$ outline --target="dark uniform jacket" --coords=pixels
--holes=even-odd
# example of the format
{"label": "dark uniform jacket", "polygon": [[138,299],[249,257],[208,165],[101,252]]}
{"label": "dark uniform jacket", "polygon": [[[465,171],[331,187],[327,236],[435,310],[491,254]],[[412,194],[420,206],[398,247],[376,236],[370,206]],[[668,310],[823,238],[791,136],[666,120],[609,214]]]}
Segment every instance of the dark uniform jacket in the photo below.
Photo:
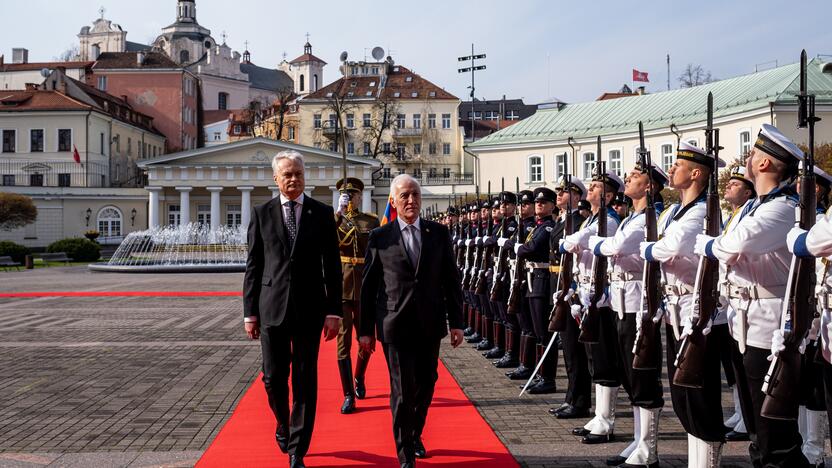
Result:
{"label": "dark uniform jacket", "polygon": [[358,212],[349,217],[336,212],[335,219],[338,232],[339,247],[341,258],[341,265],[343,277],[343,286],[342,297],[343,301],[356,301],[360,300],[361,280],[363,275],[365,255],[370,232],[380,225],[379,219],[371,214]]}
{"label": "dark uniform jacket", "polygon": [[[550,264],[553,268],[550,270],[552,274],[550,280],[551,289],[554,293],[558,288],[559,268],[562,255],[559,251],[559,241],[564,237],[566,224],[564,219],[559,217],[555,221],[553,230],[550,236]],[[578,210],[574,209],[571,214],[573,226],[573,232],[578,231],[585,218],[579,214]]]}
{"label": "dark uniform jacket", "polygon": [[[528,233],[524,243],[518,250],[518,256],[528,262],[545,263],[549,261],[549,239],[550,235],[554,229],[554,220],[549,216],[538,220]],[[526,296],[530,298],[548,296],[549,286],[549,270],[548,269],[534,269],[531,276],[531,282]]]}

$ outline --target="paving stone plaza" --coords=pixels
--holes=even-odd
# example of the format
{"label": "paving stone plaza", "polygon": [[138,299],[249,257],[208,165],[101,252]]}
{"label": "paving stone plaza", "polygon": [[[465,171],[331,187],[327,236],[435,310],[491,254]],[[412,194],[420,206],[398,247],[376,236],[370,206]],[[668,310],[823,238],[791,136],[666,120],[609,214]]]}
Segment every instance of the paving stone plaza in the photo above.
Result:
{"label": "paving stone plaza", "polygon": [[[244,338],[240,297],[40,297],[0,299],[0,467],[74,466],[83,467],[108,466],[192,466],[215,437],[260,369],[260,345]],[[518,397],[519,389],[468,345],[452,351],[446,342],[442,351],[444,363],[502,441],[524,467],[604,466],[605,457],[618,453],[632,438],[632,414],[621,392],[617,415],[617,443],[586,447],[568,432],[580,422],[556,420],[546,409],[560,402],[564,394]],[[243,274],[137,275],[89,272],[83,267],[55,267],[46,269],[0,273],[0,290],[6,292],[59,291],[239,291]],[[686,466],[686,439],[666,396],[659,447],[662,466]],[[746,442],[727,444],[723,466],[748,466]],[[566,388],[562,363],[558,373],[558,389]],[[726,387],[723,401],[727,409],[731,397]]]}

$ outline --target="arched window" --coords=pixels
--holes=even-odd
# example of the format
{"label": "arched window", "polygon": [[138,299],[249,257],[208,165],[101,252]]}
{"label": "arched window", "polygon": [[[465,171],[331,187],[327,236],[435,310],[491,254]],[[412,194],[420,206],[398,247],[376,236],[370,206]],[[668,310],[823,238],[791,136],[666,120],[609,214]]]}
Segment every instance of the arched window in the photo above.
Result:
{"label": "arched window", "polygon": [[179,56],[180,54],[179,60],[180,58],[180,63],[187,63],[189,60],[189,52],[186,50],[181,50]]}
{"label": "arched window", "polygon": [[318,90],[318,75],[314,73],[313,77],[311,91],[313,91],[313,92]]}
{"label": "arched window", "polygon": [[98,44],[93,44],[92,47],[92,58],[93,60],[97,60],[100,55],[100,45]]}
{"label": "arched window", "polygon": [[97,216],[97,225],[100,236],[105,237],[122,236],[122,213],[118,208],[111,206],[107,206],[100,210]]}
{"label": "arched window", "polygon": [[304,75],[301,74],[300,76],[299,85],[299,89],[300,91],[304,91],[305,87]]}

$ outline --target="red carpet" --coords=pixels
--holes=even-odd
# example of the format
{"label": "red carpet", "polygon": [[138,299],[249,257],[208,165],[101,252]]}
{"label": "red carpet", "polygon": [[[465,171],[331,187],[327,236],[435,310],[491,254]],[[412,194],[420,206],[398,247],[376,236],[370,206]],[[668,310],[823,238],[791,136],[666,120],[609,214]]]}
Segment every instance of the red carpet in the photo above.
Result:
{"label": "red carpet", "polygon": [[42,292],[22,292],[0,293],[0,298],[20,298],[43,297],[216,297],[239,296],[243,295],[241,291],[80,291],[44,291]]}
{"label": "red carpet", "polygon": [[[316,421],[310,450],[304,460],[311,467],[372,466],[398,467],[389,406],[389,379],[383,354],[379,346],[371,361],[367,377],[367,399],[359,400],[357,413],[342,416],[339,412],[343,399],[335,356],[335,340],[322,344],[319,362],[319,390]],[[417,466],[492,467],[517,467],[517,463],[464,394],[444,365],[439,363],[439,376],[423,439],[430,458],[417,460]],[[220,467],[279,467],[288,466],[288,456],[280,452],[274,440],[275,421],[269,409],[262,381],[258,377],[243,397],[229,420],[197,464],[197,468]]]}

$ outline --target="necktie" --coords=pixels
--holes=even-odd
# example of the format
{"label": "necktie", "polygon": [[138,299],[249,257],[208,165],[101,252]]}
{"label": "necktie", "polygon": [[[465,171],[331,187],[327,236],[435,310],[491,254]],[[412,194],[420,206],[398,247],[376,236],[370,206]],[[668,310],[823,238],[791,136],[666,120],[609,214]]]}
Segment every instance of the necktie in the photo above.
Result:
{"label": "necktie", "polygon": [[291,199],[288,203],[289,213],[286,222],[289,236],[290,240],[290,245],[293,246],[297,233],[297,228],[295,210],[295,206],[298,203]]}
{"label": "necktie", "polygon": [[418,264],[419,255],[420,251],[420,246],[416,234],[417,228],[413,225],[408,225],[406,228],[408,235],[406,236],[406,240],[408,255],[410,259],[413,266],[416,267]]}

